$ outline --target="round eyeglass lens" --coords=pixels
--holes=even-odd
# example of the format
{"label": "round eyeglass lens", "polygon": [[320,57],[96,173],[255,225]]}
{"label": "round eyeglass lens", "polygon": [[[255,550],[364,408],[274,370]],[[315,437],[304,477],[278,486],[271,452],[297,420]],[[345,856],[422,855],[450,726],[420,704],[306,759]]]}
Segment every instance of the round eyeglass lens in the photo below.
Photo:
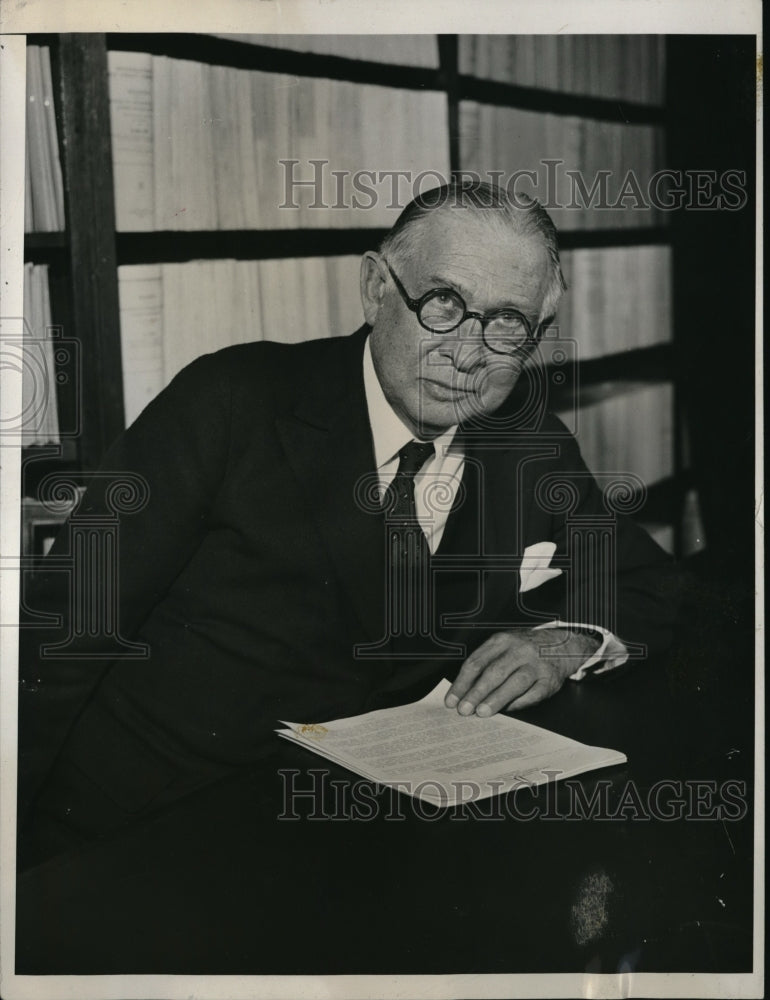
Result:
{"label": "round eyeglass lens", "polygon": [[514,313],[503,313],[489,321],[484,332],[484,338],[489,348],[500,353],[507,353],[515,351],[524,345],[529,338],[529,332],[523,318]]}
{"label": "round eyeglass lens", "polygon": [[465,306],[461,298],[451,291],[437,291],[423,301],[419,311],[419,319],[422,324],[431,329],[438,331],[448,331],[459,325],[465,314]]}

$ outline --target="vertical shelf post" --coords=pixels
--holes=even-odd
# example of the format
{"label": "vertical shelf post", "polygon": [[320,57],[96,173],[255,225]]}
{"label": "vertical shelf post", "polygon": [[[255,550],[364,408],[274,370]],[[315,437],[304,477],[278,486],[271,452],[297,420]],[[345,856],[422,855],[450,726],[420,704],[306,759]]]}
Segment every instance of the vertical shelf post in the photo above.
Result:
{"label": "vertical shelf post", "polygon": [[82,365],[78,388],[81,416],[80,465],[86,469],[97,467],[109,443],[118,435],[124,425],[115,233],[115,222],[106,41],[102,34],[64,34],[59,37],[58,58],[66,216],[71,258],[72,330],[65,332],[79,339]]}
{"label": "vertical shelf post", "polygon": [[459,83],[458,54],[459,44],[457,35],[438,35],[440,70],[448,103],[448,126],[450,171],[455,174],[460,168],[459,101]]}

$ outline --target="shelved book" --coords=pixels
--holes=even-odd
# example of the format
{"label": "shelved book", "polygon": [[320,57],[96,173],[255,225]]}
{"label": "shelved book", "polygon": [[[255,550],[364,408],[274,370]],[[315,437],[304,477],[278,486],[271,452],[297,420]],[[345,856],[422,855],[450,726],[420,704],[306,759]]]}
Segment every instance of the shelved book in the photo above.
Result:
{"label": "shelved book", "polygon": [[49,47],[30,45],[27,49],[26,74],[27,110],[25,140],[26,177],[25,196],[25,232],[59,232],[65,229],[63,184],[54,101]]}
{"label": "shelved book", "polygon": [[199,356],[233,344],[266,339],[287,343],[351,333],[363,322],[358,286],[359,258],[343,256],[247,261],[226,260],[186,262],[181,264],[120,266],[119,271],[119,301],[126,424],[130,424],[143,408],[184,366]]}
{"label": "shelved book", "polygon": [[464,101],[459,102],[460,156],[463,168],[487,176],[496,171],[501,175],[501,183],[524,195],[535,197],[547,208],[557,229],[565,231],[619,227],[649,227],[664,224],[666,214],[654,205],[654,175],[662,167],[664,135],[662,127],[644,124],[629,124]]}
{"label": "shelved book", "polygon": [[674,475],[673,439],[674,435],[674,407],[673,384],[669,382],[644,383],[615,381],[591,387],[596,401],[587,401],[574,413],[559,413],[568,423],[573,422],[573,429],[586,464],[593,473],[634,473],[647,487]]}
{"label": "shelved book", "polygon": [[55,357],[55,342],[53,336],[48,279],[48,266],[26,263],[24,267],[24,284],[23,295],[24,329],[20,363],[22,374],[22,411],[23,415],[22,440],[23,445],[59,444],[59,427],[57,405]]}
{"label": "shelved book", "polygon": [[649,105],[662,105],[664,100],[665,72],[665,40],[663,36],[643,35],[459,35],[459,67],[461,73],[501,82],[577,95],[627,101]]}
{"label": "shelved book", "polygon": [[561,337],[573,340],[576,359],[587,360],[628,350],[650,347],[671,342],[672,312],[672,254],[670,246],[643,245],[623,247],[587,248],[561,252],[561,262],[568,289],[560,301],[556,323]]}
{"label": "shelved book", "polygon": [[625,763],[628,758],[619,751],[589,746],[516,719],[499,714],[488,718],[462,716],[444,706],[444,697],[451,684],[443,679],[426,697],[415,703],[328,722],[302,724],[283,722],[285,729],[277,730],[278,735],[379,785],[390,786],[441,808],[490,797],[526,787],[530,788],[597,769]]}
{"label": "shelved book", "polygon": [[[391,225],[413,193],[412,181],[423,173],[425,189],[449,174],[447,94],[233,68],[145,54],[111,51],[108,60],[117,230],[126,231],[375,227]],[[396,177],[393,171],[409,172],[409,179]]]}

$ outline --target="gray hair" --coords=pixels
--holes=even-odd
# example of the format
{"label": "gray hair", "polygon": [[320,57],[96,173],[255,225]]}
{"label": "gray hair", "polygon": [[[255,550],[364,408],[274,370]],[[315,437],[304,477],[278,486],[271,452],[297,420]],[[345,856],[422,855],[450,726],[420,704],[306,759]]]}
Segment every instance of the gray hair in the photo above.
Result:
{"label": "gray hair", "polygon": [[561,268],[557,231],[549,215],[538,200],[517,193],[514,198],[497,185],[479,180],[455,179],[449,183],[421,194],[406,206],[379,246],[379,253],[398,265],[405,265],[415,253],[414,231],[431,212],[444,207],[465,207],[495,227],[500,227],[508,233],[512,230],[523,235],[535,235],[541,238],[548,254],[551,273],[538,323],[552,319],[561,296],[567,287]]}

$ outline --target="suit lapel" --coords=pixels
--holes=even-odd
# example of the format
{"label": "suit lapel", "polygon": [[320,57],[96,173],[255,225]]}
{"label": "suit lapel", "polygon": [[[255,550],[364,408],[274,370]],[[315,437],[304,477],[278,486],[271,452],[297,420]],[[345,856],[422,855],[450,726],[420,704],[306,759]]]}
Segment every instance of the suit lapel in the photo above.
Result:
{"label": "suit lapel", "polygon": [[336,364],[317,368],[312,373],[310,383],[302,385],[304,396],[293,415],[278,418],[277,429],[290,465],[305,494],[308,508],[327,549],[331,563],[368,635],[376,640],[384,634],[384,524],[377,495],[375,463],[362,376],[362,353],[365,334],[359,333],[350,338]]}
{"label": "suit lapel", "polygon": [[[465,446],[467,461],[476,464],[480,469],[478,484],[479,489],[478,510],[481,521],[480,541],[482,554],[486,557],[511,556],[517,553],[516,542],[517,505],[515,489],[511,489],[511,482],[515,477],[511,474],[510,449],[485,445],[477,440],[468,440]],[[495,610],[509,605],[509,596],[516,583],[511,584],[512,574],[509,566],[484,574],[484,615],[494,614]]]}
{"label": "suit lapel", "polygon": [[481,468],[479,483],[480,494],[478,508],[481,521],[480,537],[482,554],[490,559],[490,567],[498,567],[485,574],[484,604],[487,614],[496,614],[501,608],[504,614],[514,615],[516,606],[516,597],[519,587],[519,568],[527,537],[527,521],[531,515],[534,498],[533,488],[538,455],[542,450],[532,438],[524,435],[520,441],[476,434],[463,430],[463,440],[467,463],[472,463]]}

